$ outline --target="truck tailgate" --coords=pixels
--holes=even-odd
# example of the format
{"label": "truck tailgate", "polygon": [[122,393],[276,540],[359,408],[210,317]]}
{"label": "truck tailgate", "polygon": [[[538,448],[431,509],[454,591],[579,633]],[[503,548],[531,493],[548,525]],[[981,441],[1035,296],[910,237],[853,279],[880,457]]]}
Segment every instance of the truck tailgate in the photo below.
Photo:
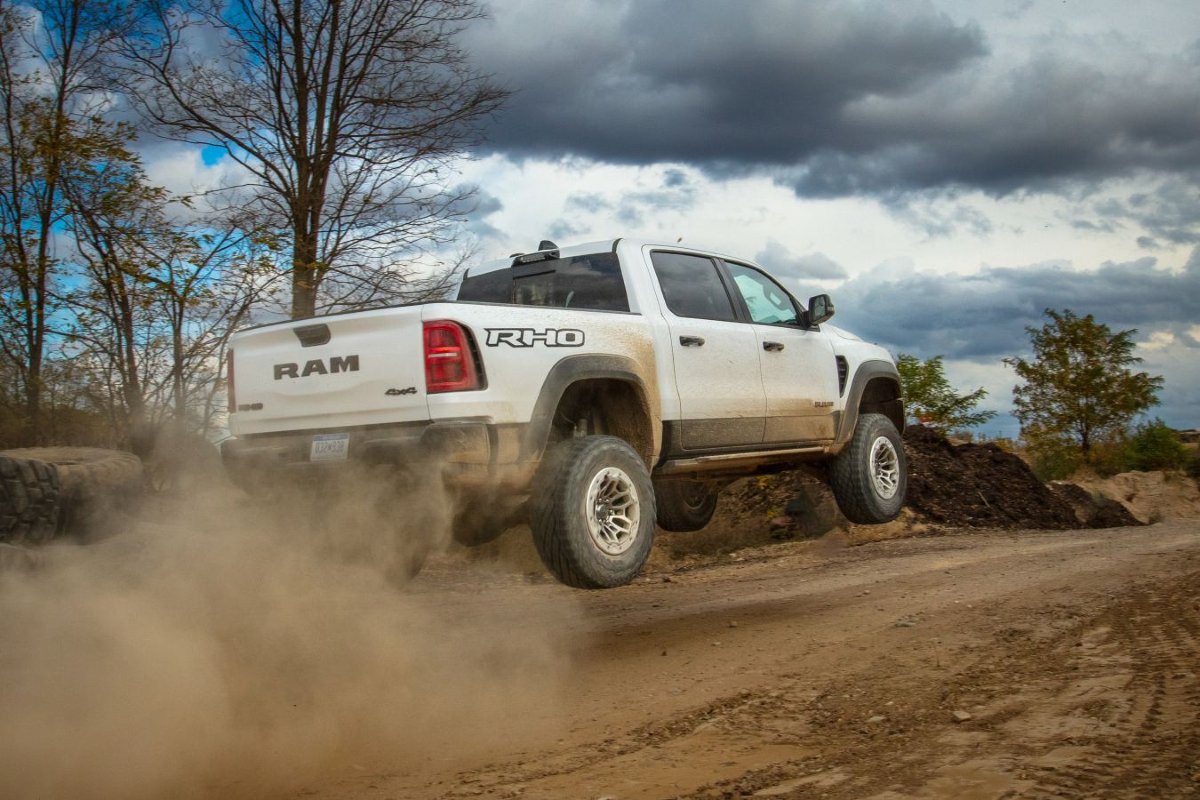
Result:
{"label": "truck tailgate", "polygon": [[229,422],[233,434],[240,435],[327,428],[335,418],[338,428],[429,420],[425,388],[421,306],[381,309],[277,324],[241,332],[232,339],[236,409]]}

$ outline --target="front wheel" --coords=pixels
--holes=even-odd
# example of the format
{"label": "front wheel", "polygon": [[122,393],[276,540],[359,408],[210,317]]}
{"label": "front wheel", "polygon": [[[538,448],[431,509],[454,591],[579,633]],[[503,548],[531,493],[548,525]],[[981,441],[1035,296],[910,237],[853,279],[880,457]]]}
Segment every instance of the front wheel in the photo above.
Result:
{"label": "front wheel", "polygon": [[626,584],[636,576],[649,556],[655,532],[655,493],[645,463],[626,441],[610,436],[586,436],[557,444],[547,451],[533,488],[531,525],[537,550],[547,568],[563,583],[578,588],[609,588]]}
{"label": "front wheel", "polygon": [[904,503],[907,487],[907,463],[902,440],[892,421],[882,414],[868,413],[860,416],[849,444],[834,460],[831,469],[830,484],[841,512],[853,523],[876,524],[887,522],[896,517]]}

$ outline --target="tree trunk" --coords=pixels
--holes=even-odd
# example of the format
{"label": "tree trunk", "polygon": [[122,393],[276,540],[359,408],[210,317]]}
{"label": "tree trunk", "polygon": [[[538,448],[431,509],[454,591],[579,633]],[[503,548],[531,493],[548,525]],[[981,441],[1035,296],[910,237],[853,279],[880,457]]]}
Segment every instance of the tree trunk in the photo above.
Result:
{"label": "tree trunk", "polygon": [[319,266],[317,262],[317,237],[315,232],[296,229],[294,233],[295,239],[293,261],[292,288],[292,318],[296,319],[313,316],[316,310],[317,291],[320,278]]}

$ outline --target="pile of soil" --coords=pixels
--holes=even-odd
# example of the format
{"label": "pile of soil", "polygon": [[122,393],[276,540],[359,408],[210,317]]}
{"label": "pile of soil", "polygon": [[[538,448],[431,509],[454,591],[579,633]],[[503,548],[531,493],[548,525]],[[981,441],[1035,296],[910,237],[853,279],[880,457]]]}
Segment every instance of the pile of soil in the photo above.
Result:
{"label": "pile of soil", "polygon": [[908,506],[931,522],[958,527],[980,527],[1014,529],[1072,529],[1085,527],[1072,506],[1037,478],[1023,460],[993,444],[953,444],[938,432],[920,425],[907,427],[904,436],[909,466]]}
{"label": "pile of soil", "polygon": [[[905,517],[908,523],[925,523],[943,527],[1057,530],[1112,527],[1141,524],[1121,503],[1070,484],[1048,486],[1038,479],[1023,460],[993,444],[953,443],[936,431],[919,425],[906,428],[904,439],[909,468],[909,483]],[[848,524],[837,512],[831,493],[823,483],[799,471],[737,481],[723,493],[714,527],[758,532],[758,539],[769,530],[771,538],[797,538],[819,536],[834,526]]]}
{"label": "pile of soil", "polygon": [[1140,525],[1144,523],[1133,515],[1123,504],[1101,494],[1090,492],[1081,486],[1071,483],[1057,482],[1050,485],[1052,490],[1062,501],[1071,506],[1082,526],[1086,528],[1108,528]]}
{"label": "pile of soil", "polygon": [[1110,498],[1120,504],[1142,523],[1150,523],[1165,519],[1188,518],[1194,519],[1200,516],[1200,482],[1182,472],[1126,472],[1106,478],[1086,477],[1072,480],[1090,495]]}

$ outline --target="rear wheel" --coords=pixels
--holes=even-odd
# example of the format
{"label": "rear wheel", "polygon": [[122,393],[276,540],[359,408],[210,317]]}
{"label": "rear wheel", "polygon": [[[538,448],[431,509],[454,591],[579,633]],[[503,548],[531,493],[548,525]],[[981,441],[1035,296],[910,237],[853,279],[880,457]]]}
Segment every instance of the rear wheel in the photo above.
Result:
{"label": "rear wheel", "polygon": [[552,446],[544,458],[533,488],[531,525],[535,544],[546,567],[563,583],[579,588],[609,588],[626,584],[638,574],[650,554],[655,530],[655,494],[645,463],[626,441],[610,436],[585,436]]}
{"label": "rear wheel", "polygon": [[712,483],[693,480],[664,480],[655,484],[658,524],[665,530],[675,532],[691,532],[698,531],[706,527],[715,513],[718,497],[718,491]]}
{"label": "rear wheel", "polygon": [[864,524],[876,524],[890,521],[896,517],[904,503],[907,487],[907,464],[902,440],[892,421],[882,414],[868,413],[860,416],[850,443],[835,459],[831,467],[830,484],[841,512],[852,522]]}
{"label": "rear wheel", "polygon": [[452,522],[452,536],[457,543],[467,547],[477,547],[493,541],[518,522],[517,513],[519,506],[512,498],[493,492],[479,492],[459,497],[456,502],[457,511]]}

